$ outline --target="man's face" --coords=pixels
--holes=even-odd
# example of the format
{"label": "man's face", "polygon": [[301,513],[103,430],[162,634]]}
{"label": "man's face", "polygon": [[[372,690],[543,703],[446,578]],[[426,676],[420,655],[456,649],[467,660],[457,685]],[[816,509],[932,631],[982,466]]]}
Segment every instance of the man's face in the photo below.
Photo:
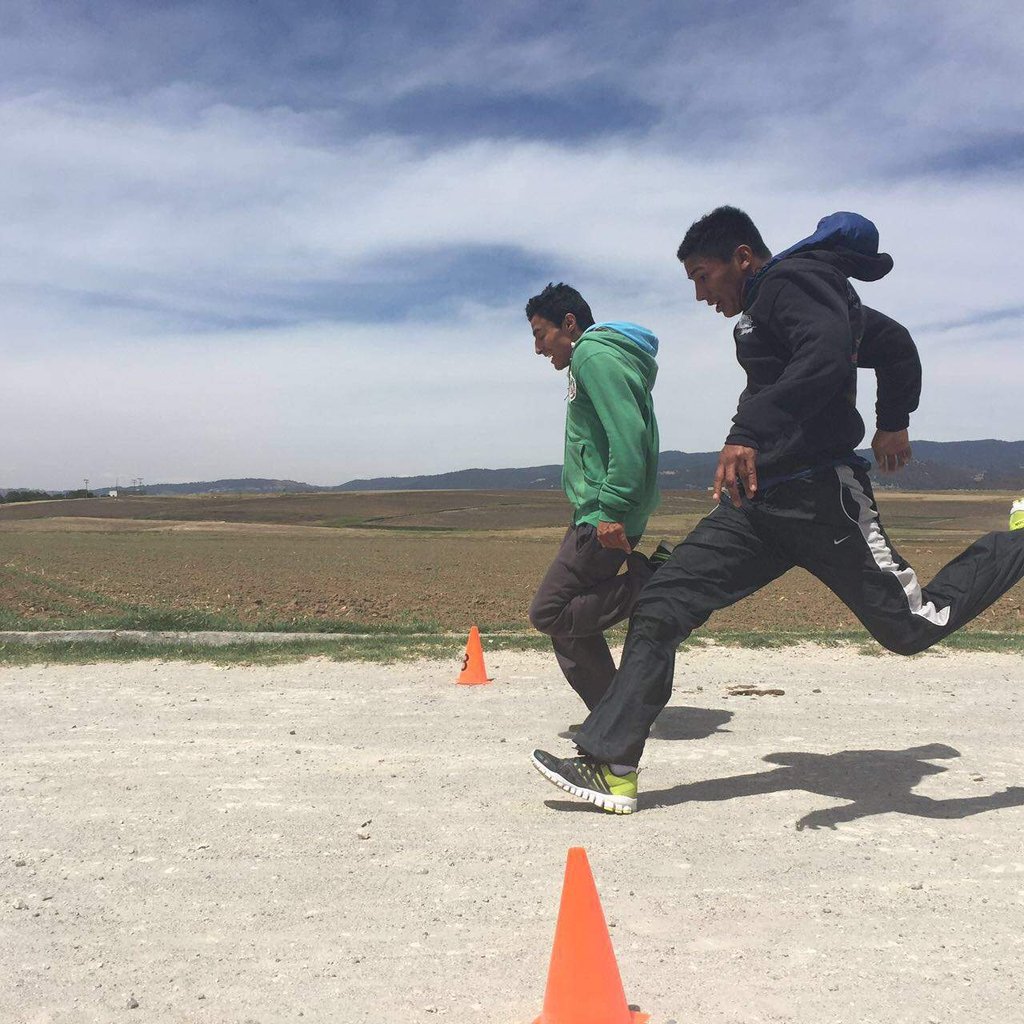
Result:
{"label": "man's face", "polygon": [[537,314],[529,320],[534,340],[535,352],[549,359],[556,370],[563,370],[570,364],[573,343],[579,336],[573,314],[567,314],[561,325],[557,325]]}
{"label": "man's face", "polygon": [[751,253],[746,246],[740,246],[730,260],[726,261],[714,257],[694,255],[684,260],[684,267],[688,278],[694,283],[696,301],[706,302],[728,319],[742,312],[743,287],[752,269]]}

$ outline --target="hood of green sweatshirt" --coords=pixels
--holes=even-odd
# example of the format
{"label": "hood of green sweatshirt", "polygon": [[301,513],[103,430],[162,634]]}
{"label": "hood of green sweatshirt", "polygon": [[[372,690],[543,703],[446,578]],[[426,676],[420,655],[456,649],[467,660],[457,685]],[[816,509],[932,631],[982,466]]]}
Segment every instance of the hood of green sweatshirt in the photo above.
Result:
{"label": "hood of green sweatshirt", "polygon": [[648,390],[652,389],[655,383],[658,368],[656,359],[659,343],[657,337],[647,329],[639,325],[626,322],[607,322],[593,325],[584,332],[575,344],[574,355],[588,346],[595,345],[605,346],[617,350],[619,354],[627,359],[643,377]]}

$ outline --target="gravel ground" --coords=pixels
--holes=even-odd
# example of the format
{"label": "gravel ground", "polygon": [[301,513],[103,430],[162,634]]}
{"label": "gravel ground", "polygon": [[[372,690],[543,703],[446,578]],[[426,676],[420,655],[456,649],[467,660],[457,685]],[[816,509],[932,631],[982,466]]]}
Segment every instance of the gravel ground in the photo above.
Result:
{"label": "gravel ground", "polygon": [[[270,669],[162,663],[0,668],[5,723],[0,779],[0,1022],[47,1022],[428,1022],[438,1020],[527,1024],[540,1012],[567,847],[585,846],[601,895],[628,997],[661,1024],[784,1022],[966,1024],[1024,1021],[1024,751],[1020,748],[1022,660],[1015,655],[931,654],[908,660],[810,648],[766,652],[709,648],[684,654],[673,701],[658,723],[641,778],[640,814],[617,818],[564,798],[528,766],[532,746],[571,750],[556,734],[581,713],[548,654],[495,652],[487,661],[495,683],[470,689],[453,685],[459,660],[390,666],[315,661]],[[784,691],[783,695],[738,696],[743,685]]]}

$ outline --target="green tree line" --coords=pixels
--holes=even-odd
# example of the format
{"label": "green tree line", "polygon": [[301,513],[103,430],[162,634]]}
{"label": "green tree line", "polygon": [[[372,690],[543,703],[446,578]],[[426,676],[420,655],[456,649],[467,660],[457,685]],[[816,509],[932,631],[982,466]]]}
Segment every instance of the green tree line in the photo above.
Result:
{"label": "green tree line", "polygon": [[45,500],[60,498],[82,498],[95,496],[92,491],[81,489],[54,493],[38,490],[22,488],[14,488],[0,494],[0,503],[8,503]]}

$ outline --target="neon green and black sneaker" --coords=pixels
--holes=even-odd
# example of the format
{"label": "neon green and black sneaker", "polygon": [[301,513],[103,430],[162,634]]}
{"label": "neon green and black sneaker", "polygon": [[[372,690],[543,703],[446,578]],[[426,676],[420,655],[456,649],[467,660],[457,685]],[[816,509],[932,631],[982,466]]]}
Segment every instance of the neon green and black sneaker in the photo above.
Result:
{"label": "neon green and black sneaker", "polygon": [[1024,529],[1024,497],[1013,502],[1011,506],[1009,521],[1009,528],[1011,531],[1020,529]]}
{"label": "neon green and black sneaker", "polygon": [[609,765],[601,763],[586,755],[563,759],[541,750],[535,750],[532,759],[533,766],[551,783],[572,795],[591,802],[609,813],[630,814],[636,810],[637,796],[637,773],[634,769],[621,777],[611,771]]}
{"label": "neon green and black sneaker", "polygon": [[661,540],[648,560],[655,570],[655,571],[668,560],[674,549],[666,540]]}

